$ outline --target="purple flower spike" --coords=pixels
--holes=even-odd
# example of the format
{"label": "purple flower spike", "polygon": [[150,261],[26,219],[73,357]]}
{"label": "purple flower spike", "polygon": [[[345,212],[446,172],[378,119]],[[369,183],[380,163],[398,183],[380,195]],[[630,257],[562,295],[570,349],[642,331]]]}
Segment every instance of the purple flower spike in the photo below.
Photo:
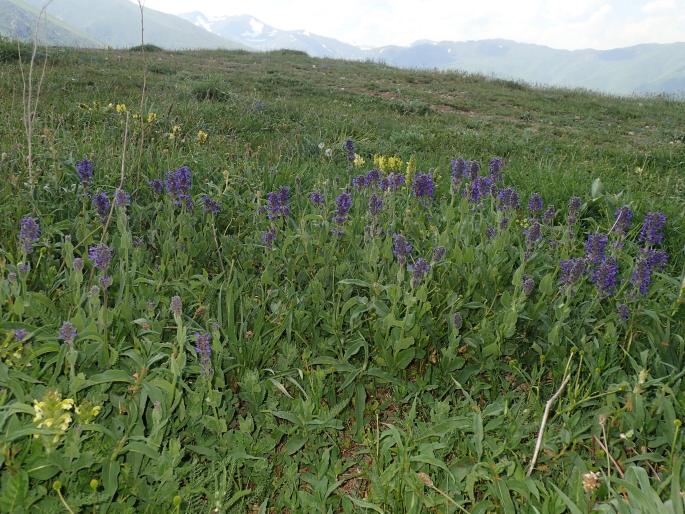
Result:
{"label": "purple flower spike", "polygon": [[528,202],[528,209],[533,216],[537,215],[542,209],[543,205],[542,199],[539,193],[534,192],[531,195]]}
{"label": "purple flower spike", "polygon": [[369,199],[368,207],[369,209],[369,213],[374,217],[378,216],[381,211],[383,206],[383,202],[381,198],[374,193]]}
{"label": "purple flower spike", "polygon": [[148,183],[150,187],[154,192],[154,193],[158,195],[162,195],[164,191],[164,183],[162,180],[158,179],[153,179],[148,182]]}
{"label": "purple flower spike", "polygon": [[94,174],[93,171],[93,163],[85,156],[84,159],[75,163],[76,170],[82,185],[85,187],[88,185]]}
{"label": "purple flower spike", "polygon": [[314,191],[310,193],[309,198],[312,204],[318,207],[322,206],[324,203],[324,198],[321,192],[319,191]]}
{"label": "purple flower spike", "polygon": [[114,194],[114,202],[115,206],[120,207],[124,207],[130,204],[130,195],[123,190],[119,188],[117,188]]}
{"label": "purple flower spike", "polygon": [[94,266],[100,271],[104,273],[108,267],[111,261],[113,254],[113,250],[108,246],[104,244],[102,244],[89,248],[88,255],[89,259],[93,262]]}
{"label": "purple flower spike", "polygon": [[411,265],[409,268],[412,273],[412,286],[417,287],[428,272],[430,271],[431,267],[429,263],[422,258],[418,258],[412,267]]}
{"label": "purple flower spike", "polygon": [[556,213],[554,206],[549,206],[545,211],[543,215],[543,224],[549,226],[553,223]]}
{"label": "purple flower spike", "polygon": [[646,215],[638,238],[640,242],[644,242],[648,245],[658,245],[664,240],[663,230],[666,220],[666,216],[659,212],[651,212]]}
{"label": "purple flower spike", "polygon": [[275,227],[270,227],[267,231],[263,233],[262,238],[262,242],[268,249],[272,249],[276,238],[277,233]]}
{"label": "purple flower spike", "polygon": [[527,247],[531,250],[542,237],[541,232],[541,227],[539,222],[534,221],[530,228],[525,231],[526,241]]}
{"label": "purple flower spike", "polygon": [[40,227],[37,220],[34,218],[26,216],[21,219],[20,226],[19,240],[23,251],[27,255],[33,252],[33,245],[38,239],[40,235]]}
{"label": "purple flower spike", "polygon": [[181,296],[176,295],[171,298],[170,305],[170,310],[172,314],[176,317],[180,317],[182,314],[182,301],[180,297]]}
{"label": "purple flower spike", "polygon": [[617,234],[621,235],[625,235],[628,231],[632,222],[633,216],[633,212],[628,206],[624,206],[616,209],[615,215],[616,217],[614,225],[614,230]]}
{"label": "purple flower spike", "polygon": [[623,322],[627,322],[630,318],[631,314],[630,309],[626,304],[619,304],[617,308],[618,313],[619,317]]}
{"label": "purple flower spike", "polygon": [[347,156],[347,158],[348,162],[352,163],[355,159],[355,145],[353,140],[348,138],[345,144],[345,149]]}
{"label": "purple flower spike", "polygon": [[569,226],[574,225],[577,221],[577,217],[579,213],[581,206],[582,202],[580,198],[576,196],[577,197],[572,197],[569,201],[567,222]]}
{"label": "purple flower spike", "polygon": [[455,312],[452,317],[452,323],[455,329],[458,330],[463,326],[463,318],[460,312]]}
{"label": "purple flower spike", "polygon": [[110,201],[106,192],[99,192],[92,198],[92,203],[96,210],[103,224],[105,223],[109,215],[111,207]]}
{"label": "purple flower spike", "polygon": [[397,259],[402,266],[406,261],[406,257],[414,250],[412,246],[403,235],[399,234],[393,234],[393,253]]}
{"label": "purple flower spike", "polygon": [[591,276],[591,280],[597,287],[601,296],[610,296],[614,291],[617,284],[618,266],[616,260],[612,257],[602,260],[602,262],[593,272]]}
{"label": "purple flower spike", "polygon": [[290,191],[288,187],[282,187],[279,191],[270,192],[267,196],[267,208],[268,218],[271,220],[275,220],[279,218],[285,219],[289,217],[290,213],[289,200],[289,195]]}
{"label": "purple flower spike", "polygon": [[640,294],[645,295],[647,294],[654,270],[663,270],[668,261],[668,256],[666,252],[649,249],[643,249],[641,253],[641,257],[638,261],[635,269],[631,277],[632,283],[639,288]]}
{"label": "purple flower spike", "polygon": [[522,287],[523,291],[526,296],[530,296],[534,290],[535,286],[535,282],[533,278],[529,276],[524,276],[522,282]]}
{"label": "purple flower spike", "polygon": [[351,194],[347,192],[344,192],[336,197],[336,210],[334,220],[336,224],[341,225],[346,222],[352,203],[352,198]]}
{"label": "purple flower spike", "polygon": [[586,267],[586,263],[584,259],[580,258],[571,258],[573,259],[563,260],[560,263],[561,274],[560,275],[560,283],[567,286],[571,286],[577,283],[584,274]]}
{"label": "purple flower spike", "polygon": [[434,195],[434,185],[432,175],[429,173],[420,173],[415,176],[413,183],[413,187],[414,193],[417,198],[427,198],[432,199]]}
{"label": "purple flower spike", "polygon": [[605,258],[605,250],[608,242],[608,238],[607,234],[595,233],[589,235],[585,245],[586,257],[588,260],[598,266]]}
{"label": "purple flower spike", "polygon": [[443,246],[438,246],[434,248],[431,261],[435,264],[443,261],[446,252],[446,248]]}
{"label": "purple flower spike", "polygon": [[29,334],[27,330],[23,329],[16,329],[14,332],[14,337],[15,341],[20,342],[24,342],[22,341],[26,340]]}
{"label": "purple flower spike", "polygon": [[220,210],[220,207],[218,203],[207,195],[202,195],[201,199],[202,198],[204,210],[205,213],[215,215],[219,214]]}
{"label": "purple flower spike", "polygon": [[488,167],[491,179],[495,182],[499,181],[502,176],[502,170],[504,166],[504,160],[500,157],[493,157],[489,162]]}
{"label": "purple flower spike", "polygon": [[63,340],[66,344],[72,345],[74,341],[77,336],[77,332],[73,324],[67,321],[61,326],[59,333],[59,339]]}
{"label": "purple flower spike", "polygon": [[202,370],[202,372],[205,376],[209,376],[212,372],[211,362],[212,346],[211,348],[212,337],[210,333],[203,333],[205,334],[195,333],[196,341],[195,350],[199,357]]}
{"label": "purple flower spike", "polygon": [[498,204],[498,208],[502,210],[517,210],[520,206],[519,197],[516,191],[513,188],[509,187],[499,191],[497,198]]}

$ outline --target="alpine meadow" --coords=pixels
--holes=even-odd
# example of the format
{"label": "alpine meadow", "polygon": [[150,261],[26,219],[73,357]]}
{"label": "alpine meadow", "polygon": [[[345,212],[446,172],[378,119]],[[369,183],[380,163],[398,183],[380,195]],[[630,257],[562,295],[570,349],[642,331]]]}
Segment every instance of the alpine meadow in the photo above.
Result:
{"label": "alpine meadow", "polygon": [[666,96],[618,97],[577,90],[542,88],[465,73],[398,69],[376,63],[314,58],[298,51],[166,51],[150,44],[130,49],[43,48],[2,40],[0,52],[0,513],[536,513],[685,513],[685,103]]}

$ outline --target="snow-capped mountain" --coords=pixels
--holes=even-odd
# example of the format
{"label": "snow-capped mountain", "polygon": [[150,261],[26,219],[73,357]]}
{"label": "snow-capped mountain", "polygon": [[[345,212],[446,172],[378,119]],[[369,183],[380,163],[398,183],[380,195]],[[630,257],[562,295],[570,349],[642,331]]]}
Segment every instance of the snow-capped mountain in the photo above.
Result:
{"label": "snow-capped mountain", "polygon": [[246,15],[237,16],[209,17],[197,11],[179,15],[196,25],[224,38],[239,42],[254,49],[263,50],[289,49],[303,51],[314,57],[323,57],[353,59],[362,59],[366,57],[366,53],[361,49],[353,45],[347,44],[332,38],[325,37],[302,30],[282,30],[271,26],[252,16]]}

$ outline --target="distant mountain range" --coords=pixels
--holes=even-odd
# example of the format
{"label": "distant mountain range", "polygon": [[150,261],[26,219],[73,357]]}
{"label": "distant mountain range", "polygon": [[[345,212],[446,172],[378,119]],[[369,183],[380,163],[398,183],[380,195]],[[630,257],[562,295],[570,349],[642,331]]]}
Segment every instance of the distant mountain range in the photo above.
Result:
{"label": "distant mountain range", "polygon": [[[209,17],[198,11],[176,16],[145,8],[145,41],[169,49],[208,48],[240,48],[264,51],[279,49],[301,50],[314,57],[375,61],[398,67],[424,69],[457,70],[528,82],[539,85],[589,89],[614,94],[660,94],[685,95],[685,43],[661,44],[647,44],[609,50],[559,50],[540,45],[519,43],[507,40],[486,40],[461,42],[443,41],[419,41],[407,47],[391,46],[367,49],[301,30],[281,30],[248,15],[239,16]],[[139,9],[131,0],[54,0],[48,9],[48,15],[41,38],[49,44],[88,47],[130,47],[140,43]],[[38,10],[45,0],[0,0],[0,36],[30,40]]]}
{"label": "distant mountain range", "polygon": [[179,15],[198,26],[218,35],[258,50],[291,49],[303,51],[314,57],[373,60],[397,67],[424,69],[459,70],[552,86],[584,88],[616,94],[681,94],[685,93],[685,43],[665,44],[649,44],[611,50],[559,50],[540,45],[518,43],[510,40],[489,40],[458,42],[419,41],[408,47],[393,46],[365,49],[306,31],[283,31],[268,25],[254,17],[245,15],[210,18],[198,11]]}

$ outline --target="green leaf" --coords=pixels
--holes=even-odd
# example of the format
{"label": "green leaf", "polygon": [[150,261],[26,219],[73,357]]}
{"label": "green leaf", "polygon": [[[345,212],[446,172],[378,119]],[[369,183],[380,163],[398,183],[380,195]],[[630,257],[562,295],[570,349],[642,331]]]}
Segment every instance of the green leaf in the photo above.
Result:
{"label": "green leaf", "polygon": [[348,498],[357,506],[366,509],[370,509],[381,514],[385,514],[385,512],[378,506],[374,504],[367,501],[363,500],[347,495]]}
{"label": "green leaf", "polygon": [[0,494],[0,511],[12,513],[23,512],[23,508],[28,494],[29,478],[27,472],[20,470],[14,474],[8,471],[3,472],[1,483],[2,483],[2,491]]}

